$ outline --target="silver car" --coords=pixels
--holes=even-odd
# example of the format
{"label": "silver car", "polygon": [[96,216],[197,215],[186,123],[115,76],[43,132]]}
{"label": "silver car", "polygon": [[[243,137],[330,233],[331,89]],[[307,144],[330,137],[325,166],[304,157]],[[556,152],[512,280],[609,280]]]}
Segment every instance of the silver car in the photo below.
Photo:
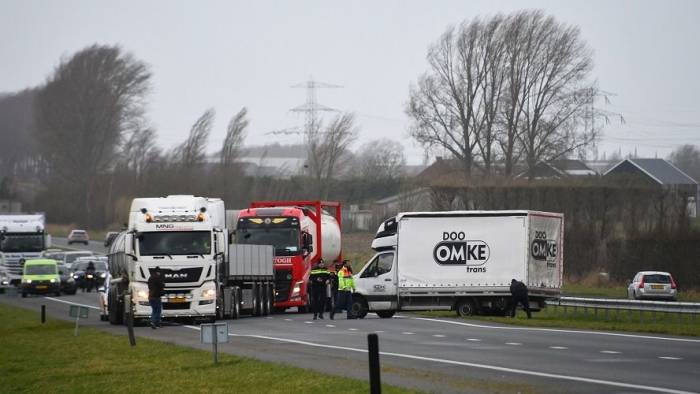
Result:
{"label": "silver car", "polygon": [[643,271],[637,273],[628,286],[628,299],[655,299],[676,300],[677,296],[677,287],[675,282],[670,273],[658,271]]}

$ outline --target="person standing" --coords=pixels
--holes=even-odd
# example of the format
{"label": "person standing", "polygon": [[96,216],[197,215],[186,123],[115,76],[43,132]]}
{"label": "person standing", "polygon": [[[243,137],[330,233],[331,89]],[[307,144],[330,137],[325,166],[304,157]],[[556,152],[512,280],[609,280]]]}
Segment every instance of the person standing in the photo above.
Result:
{"label": "person standing", "polygon": [[338,273],[338,291],[336,312],[345,309],[347,312],[347,319],[353,319],[355,318],[352,312],[352,294],[355,289],[354,280],[352,276],[352,271],[347,260],[344,260],[342,267]]}
{"label": "person standing", "polygon": [[156,267],[151,274],[148,280],[149,298],[149,303],[152,309],[151,318],[151,328],[154,329],[161,326],[162,303],[161,298],[164,293],[164,283],[160,269],[160,267]]}
{"label": "person standing", "polygon": [[315,268],[311,271],[310,276],[312,303],[313,315],[314,313],[313,319],[316,320],[317,318],[324,319],[323,315],[326,305],[326,288],[330,280],[330,275],[327,269],[326,269],[324,261],[321,259]]}
{"label": "person standing", "polygon": [[515,314],[518,303],[522,305],[527,314],[528,319],[532,318],[531,317],[531,311],[529,307],[528,290],[526,285],[522,282],[512,279],[510,287],[511,296],[511,317],[515,317]]}
{"label": "person standing", "polygon": [[333,320],[334,318],[337,301],[338,285],[338,277],[337,275],[341,268],[341,264],[336,264],[334,271],[329,272],[330,276],[329,283],[327,287],[327,307],[330,313],[330,319]]}

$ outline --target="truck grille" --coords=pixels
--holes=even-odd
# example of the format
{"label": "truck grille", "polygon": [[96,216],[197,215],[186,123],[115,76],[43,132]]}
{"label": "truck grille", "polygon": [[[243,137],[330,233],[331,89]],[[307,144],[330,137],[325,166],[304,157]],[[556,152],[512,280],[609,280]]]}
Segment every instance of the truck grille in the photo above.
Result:
{"label": "truck grille", "polygon": [[287,301],[291,290],[291,286],[292,280],[287,277],[292,275],[290,270],[279,269],[275,271],[275,301],[280,302]]}
{"label": "truck grille", "polygon": [[22,275],[22,269],[23,267],[18,263],[20,262],[6,262],[5,265],[6,269],[9,274],[16,275]]}
{"label": "truck grille", "polygon": [[[180,283],[199,282],[203,268],[201,267],[194,267],[192,268],[185,268],[178,270],[174,270],[165,268],[161,268],[161,273],[166,284],[173,283]],[[153,269],[150,269],[150,274],[153,274]]]}

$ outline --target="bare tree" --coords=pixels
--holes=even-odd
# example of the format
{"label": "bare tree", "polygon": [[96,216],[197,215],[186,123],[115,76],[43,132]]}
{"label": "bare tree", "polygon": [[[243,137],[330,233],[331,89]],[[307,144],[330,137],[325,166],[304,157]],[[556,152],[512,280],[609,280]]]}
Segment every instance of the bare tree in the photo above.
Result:
{"label": "bare tree", "polygon": [[119,47],[93,45],[78,52],[69,58],[62,60],[39,91],[35,101],[36,136],[43,156],[49,163],[52,175],[69,182],[69,188],[75,191],[78,204],[67,204],[83,214],[77,215],[86,225],[91,221],[92,200],[97,178],[113,166],[123,134],[143,116],[145,96],[149,89],[150,72],[145,64],[125,53]]}
{"label": "bare tree", "polygon": [[206,146],[215,115],[215,110],[211,107],[201,115],[192,126],[189,133],[188,138],[175,148],[172,154],[172,160],[184,168],[191,169],[204,163],[206,152]]}
{"label": "bare tree", "polygon": [[403,145],[397,141],[386,139],[380,139],[367,142],[358,149],[355,167],[355,175],[362,177],[364,179],[372,180],[391,179],[400,178],[403,174],[403,168],[406,162]]}
{"label": "bare tree", "polygon": [[246,135],[246,129],[249,124],[247,117],[247,109],[244,107],[231,119],[228,125],[226,134],[220,154],[220,163],[225,167],[230,166],[238,156]]}
{"label": "bare tree", "polygon": [[668,159],[680,169],[697,181],[700,182],[700,149],[696,146],[687,144],[679,147],[672,152]]}
{"label": "bare tree", "polygon": [[344,113],[336,117],[325,127],[319,123],[318,126],[311,127],[307,132],[306,139],[308,152],[307,165],[311,176],[315,184],[319,198],[327,198],[329,189],[329,181],[336,175],[338,170],[344,163],[344,155],[349,150],[349,146],[354,142],[357,133],[354,114],[349,113]]}

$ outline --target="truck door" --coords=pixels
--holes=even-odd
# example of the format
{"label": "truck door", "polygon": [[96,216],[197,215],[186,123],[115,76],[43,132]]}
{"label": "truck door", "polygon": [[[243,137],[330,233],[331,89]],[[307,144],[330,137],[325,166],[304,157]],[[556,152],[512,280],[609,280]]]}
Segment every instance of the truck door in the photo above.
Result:
{"label": "truck door", "polygon": [[397,305],[397,291],[394,266],[395,252],[391,251],[377,254],[361,273],[360,278],[367,296],[368,306],[371,311],[396,309]]}

